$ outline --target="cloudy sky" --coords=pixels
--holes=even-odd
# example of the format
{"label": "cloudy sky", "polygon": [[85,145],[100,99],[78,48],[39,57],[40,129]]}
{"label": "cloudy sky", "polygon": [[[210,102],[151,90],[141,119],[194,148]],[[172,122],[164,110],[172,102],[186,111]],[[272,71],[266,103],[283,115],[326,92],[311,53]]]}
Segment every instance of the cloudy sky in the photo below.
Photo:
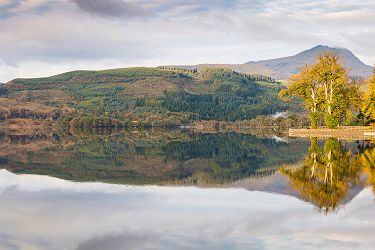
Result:
{"label": "cloudy sky", "polygon": [[350,0],[320,0],[316,1],[298,0],[0,0],[0,82],[5,82],[17,77],[28,77],[45,76],[75,69],[102,69],[116,67],[139,66],[152,66],[172,64],[225,63],[242,63],[247,61],[265,59],[291,55],[319,44],[350,49],[364,62],[371,65],[375,65],[375,51],[374,47],[375,35],[375,0],[354,1]]}

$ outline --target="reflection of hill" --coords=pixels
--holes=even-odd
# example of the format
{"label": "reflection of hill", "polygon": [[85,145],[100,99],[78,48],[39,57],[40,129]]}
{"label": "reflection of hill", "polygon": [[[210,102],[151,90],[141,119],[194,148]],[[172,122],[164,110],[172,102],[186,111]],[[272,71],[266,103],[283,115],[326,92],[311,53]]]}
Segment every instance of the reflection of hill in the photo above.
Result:
{"label": "reflection of hill", "polygon": [[23,138],[15,136],[3,135],[0,140],[0,147],[4,149],[0,160],[2,167],[17,173],[45,174],[61,178],[79,181],[100,181],[131,184],[190,185],[210,186],[220,185],[251,176],[258,176],[271,175],[281,164],[293,164],[302,158],[307,148],[307,142],[298,140],[294,140],[289,143],[281,143],[271,139],[261,139],[253,136],[230,133],[208,134],[197,134],[184,131],[165,131],[153,130],[151,131],[119,131],[114,134],[96,134],[64,135],[58,134]]}

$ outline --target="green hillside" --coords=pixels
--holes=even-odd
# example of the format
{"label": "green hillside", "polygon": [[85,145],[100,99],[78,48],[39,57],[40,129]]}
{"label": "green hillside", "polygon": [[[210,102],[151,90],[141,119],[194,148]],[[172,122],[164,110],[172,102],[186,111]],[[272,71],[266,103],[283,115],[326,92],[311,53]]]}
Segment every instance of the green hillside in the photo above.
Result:
{"label": "green hillside", "polygon": [[[199,70],[186,70],[166,68],[125,68],[100,71],[75,71],[44,78],[22,79],[16,79],[5,84],[0,89],[0,95],[5,98],[52,107],[59,113],[64,108],[74,113],[69,119],[92,116],[99,117],[105,117],[121,121],[136,122],[148,125],[176,125],[185,124],[194,120],[221,120],[230,121],[250,119],[260,115],[272,114],[286,109],[286,105],[276,97],[282,85],[269,77],[239,73],[226,69],[203,68]],[[76,124],[91,123],[87,120],[76,119]],[[7,118],[14,116],[8,113]]]}

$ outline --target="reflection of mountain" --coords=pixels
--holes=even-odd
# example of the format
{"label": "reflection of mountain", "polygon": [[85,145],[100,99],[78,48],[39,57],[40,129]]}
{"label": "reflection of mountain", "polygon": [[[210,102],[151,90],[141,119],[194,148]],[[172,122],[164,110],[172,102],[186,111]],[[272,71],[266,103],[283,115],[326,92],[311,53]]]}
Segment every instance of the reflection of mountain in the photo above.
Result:
{"label": "reflection of mountain", "polygon": [[272,193],[282,194],[292,196],[298,196],[298,192],[291,190],[288,182],[288,178],[282,175],[276,171],[271,175],[265,176],[261,178],[256,178],[250,177],[235,181],[235,182],[231,183],[230,187],[237,187],[244,188],[251,191],[260,191]]}
{"label": "reflection of mountain", "polygon": [[45,174],[65,179],[80,181],[101,181],[117,183],[138,184],[183,185],[192,185],[209,186],[227,184],[251,176],[266,176],[274,173],[277,168],[284,164],[294,164],[302,158],[308,147],[306,141],[294,140],[288,143],[280,142],[270,139],[260,139],[254,136],[230,133],[208,134],[199,134],[177,131],[123,131],[113,135],[96,136],[88,134],[77,137],[70,135],[46,135],[22,137],[3,135],[0,145],[2,152],[0,156],[0,163],[2,167],[17,173]]}

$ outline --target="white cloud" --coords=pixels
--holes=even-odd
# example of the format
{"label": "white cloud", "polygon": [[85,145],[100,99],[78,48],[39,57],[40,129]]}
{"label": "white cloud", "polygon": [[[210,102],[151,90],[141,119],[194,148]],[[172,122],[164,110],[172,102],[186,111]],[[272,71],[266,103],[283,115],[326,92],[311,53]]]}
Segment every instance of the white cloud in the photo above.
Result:
{"label": "white cloud", "polygon": [[[346,0],[312,1],[294,0],[262,1],[258,0],[214,1],[147,0],[111,0],[113,7],[106,9],[101,0],[96,0],[99,4],[93,5],[90,1],[76,0],[77,4],[63,0],[48,1],[44,0],[7,0],[0,3],[0,59],[4,64],[0,66],[0,81],[6,81],[16,77],[30,77],[29,71],[30,65],[45,65],[33,69],[33,75],[45,75],[56,73],[55,68],[74,69],[76,65],[88,69],[94,64],[106,68],[113,66],[129,66],[177,64],[218,63],[236,63],[291,55],[319,44],[344,47],[348,48],[368,64],[375,64],[375,50],[373,50],[374,30],[372,22],[375,18],[375,2],[366,0],[355,2]],[[117,5],[124,6],[118,9],[112,8]]]}
{"label": "white cloud", "polygon": [[144,16],[148,14],[145,8],[139,4],[128,2],[121,0],[70,0],[73,2],[82,10],[91,13],[95,15],[99,15],[113,17],[124,17]]}

